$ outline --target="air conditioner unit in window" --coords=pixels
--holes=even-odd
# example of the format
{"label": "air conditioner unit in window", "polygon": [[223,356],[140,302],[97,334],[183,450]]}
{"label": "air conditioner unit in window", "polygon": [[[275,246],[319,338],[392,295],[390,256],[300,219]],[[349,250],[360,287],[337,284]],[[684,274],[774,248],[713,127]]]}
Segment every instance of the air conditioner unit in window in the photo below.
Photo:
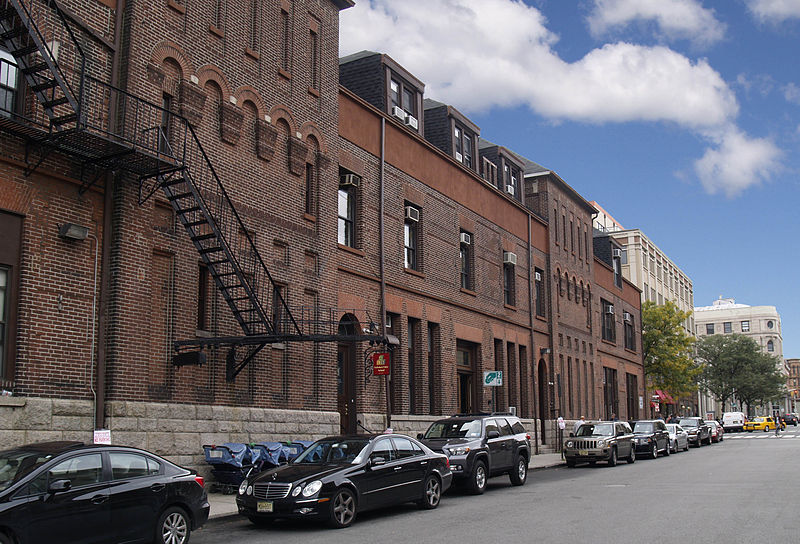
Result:
{"label": "air conditioner unit in window", "polygon": [[517,263],[517,256],[516,254],[512,252],[504,251],[503,254],[503,265],[507,264],[515,266]]}
{"label": "air conditioner unit in window", "polygon": [[542,279],[541,274],[539,272],[535,272],[535,281],[541,281]]}
{"label": "air conditioner unit in window", "polygon": [[392,114],[402,120],[405,121],[407,116],[406,112],[402,108],[398,106],[394,106],[392,110]]}
{"label": "air conditioner unit in window", "polygon": [[465,233],[464,232],[460,233],[460,243],[467,245],[471,245],[471,237],[469,233]]}
{"label": "air conditioner unit in window", "polygon": [[625,312],[624,311],[623,316],[624,321],[629,322],[632,320],[632,316],[629,312]]}
{"label": "air conditioner unit in window", "polygon": [[419,129],[418,128],[418,120],[414,117],[410,115],[408,115],[405,120],[405,124],[415,130]]}
{"label": "air conditioner unit in window", "polygon": [[420,213],[418,209],[412,206],[405,206],[405,218],[410,221],[417,222],[419,221],[419,213]]}
{"label": "air conditioner unit in window", "polygon": [[614,306],[612,305],[606,306],[605,313],[610,315],[614,315],[615,311],[614,310]]}
{"label": "air conditioner unit in window", "polygon": [[511,195],[515,195],[515,187],[512,185],[507,185],[506,188],[506,192]]}
{"label": "air conditioner unit in window", "polygon": [[615,258],[621,258],[622,254],[621,249],[617,248],[613,248],[612,251],[612,257]]}
{"label": "air conditioner unit in window", "polygon": [[461,153],[457,152],[456,151],[455,156],[456,160],[460,162],[463,162],[463,156]]}
{"label": "air conditioner unit in window", "polygon": [[359,183],[360,177],[355,174],[349,173],[340,175],[340,186],[353,187],[358,187]]}

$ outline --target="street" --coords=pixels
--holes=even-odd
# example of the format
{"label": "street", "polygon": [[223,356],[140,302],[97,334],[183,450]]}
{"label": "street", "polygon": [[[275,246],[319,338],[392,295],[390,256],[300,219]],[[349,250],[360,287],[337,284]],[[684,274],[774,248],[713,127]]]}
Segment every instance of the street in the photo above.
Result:
{"label": "street", "polygon": [[771,433],[729,433],[723,442],[652,460],[639,458],[634,465],[559,467],[531,472],[525,487],[513,488],[505,476],[492,479],[484,496],[471,496],[457,489],[449,491],[436,511],[421,511],[413,504],[360,515],[352,527],[335,531],[323,525],[297,522],[279,522],[270,528],[260,528],[239,517],[213,521],[192,536],[193,544],[232,542],[239,544],[279,541],[283,544],[316,542],[352,544],[374,542],[378,536],[387,541],[436,542],[493,542],[519,538],[539,542],[702,542],[707,543],[796,542],[799,523],[796,495],[800,479],[795,469],[800,451],[800,428],[791,426],[778,439]]}

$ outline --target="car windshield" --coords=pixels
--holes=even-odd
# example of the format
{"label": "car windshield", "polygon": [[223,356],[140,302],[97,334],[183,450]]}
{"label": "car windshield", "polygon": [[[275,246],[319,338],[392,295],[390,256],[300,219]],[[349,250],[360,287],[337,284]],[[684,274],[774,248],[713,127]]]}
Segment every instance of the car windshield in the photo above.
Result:
{"label": "car windshield", "polygon": [[310,446],[292,462],[294,464],[341,464],[354,463],[361,452],[369,445],[369,440],[365,438],[352,438],[348,439],[326,440],[317,441]]}
{"label": "car windshield", "polygon": [[609,423],[604,424],[584,424],[577,430],[576,436],[614,436],[614,425]]}
{"label": "car windshield", "polygon": [[757,422],[764,422],[765,420],[765,418],[761,417],[757,417],[752,421]]}
{"label": "car windshield", "polygon": [[0,452],[0,491],[4,490],[38,467],[52,458],[51,454],[27,450],[21,450],[17,449]]}
{"label": "car windshield", "polygon": [[637,422],[634,424],[633,433],[653,433],[653,423],[649,422]]}
{"label": "car windshield", "polygon": [[474,420],[465,420],[443,421],[436,422],[431,425],[423,437],[426,439],[451,438],[477,438],[481,436],[481,420],[476,419]]}
{"label": "car windshield", "polygon": [[680,419],[679,424],[683,427],[699,427],[698,420],[692,419]]}

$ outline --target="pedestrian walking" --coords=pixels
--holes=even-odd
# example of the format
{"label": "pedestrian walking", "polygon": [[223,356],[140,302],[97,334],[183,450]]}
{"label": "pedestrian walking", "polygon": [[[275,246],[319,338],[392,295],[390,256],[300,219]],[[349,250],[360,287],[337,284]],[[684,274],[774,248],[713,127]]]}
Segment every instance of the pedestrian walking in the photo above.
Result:
{"label": "pedestrian walking", "polygon": [[582,425],[587,422],[586,421],[584,416],[580,416],[580,419],[575,422],[574,425],[573,429],[573,433],[576,434],[581,425]]}
{"label": "pedestrian walking", "polygon": [[558,439],[559,447],[561,454],[562,458],[564,457],[563,444],[563,435],[566,425],[565,421],[561,415],[557,418],[558,432],[559,437]]}

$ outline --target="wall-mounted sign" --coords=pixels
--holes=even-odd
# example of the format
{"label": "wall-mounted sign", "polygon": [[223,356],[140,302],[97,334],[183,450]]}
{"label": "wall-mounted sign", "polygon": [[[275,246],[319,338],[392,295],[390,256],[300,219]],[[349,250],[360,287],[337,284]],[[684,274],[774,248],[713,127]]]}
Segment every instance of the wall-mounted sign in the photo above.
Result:
{"label": "wall-mounted sign", "polygon": [[503,371],[485,371],[483,374],[483,382],[484,386],[490,387],[503,386]]}
{"label": "wall-mounted sign", "polygon": [[379,352],[371,355],[372,360],[373,364],[373,375],[390,375],[390,354],[387,352]]}
{"label": "wall-mounted sign", "polygon": [[99,429],[94,431],[93,441],[95,445],[96,444],[110,445],[111,441],[110,430],[108,429]]}

